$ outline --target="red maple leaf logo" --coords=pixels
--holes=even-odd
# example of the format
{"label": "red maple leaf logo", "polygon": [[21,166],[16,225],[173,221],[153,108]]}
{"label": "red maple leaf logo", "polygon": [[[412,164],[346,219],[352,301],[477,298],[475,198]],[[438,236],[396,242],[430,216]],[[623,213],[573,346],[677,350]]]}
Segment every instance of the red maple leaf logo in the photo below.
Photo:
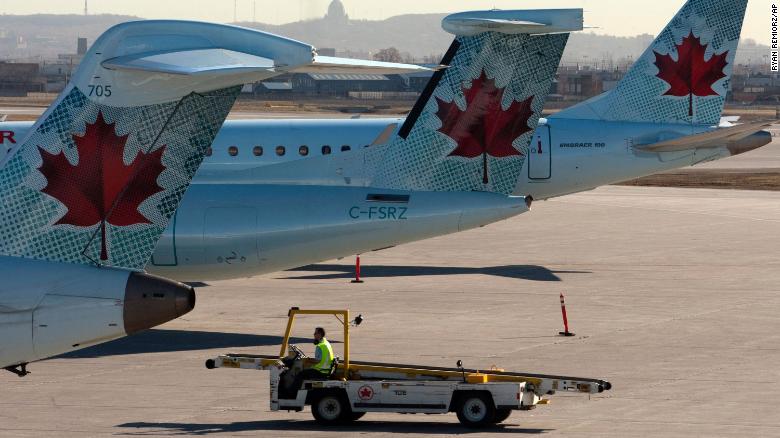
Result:
{"label": "red maple leaf logo", "polygon": [[107,260],[106,237],[106,222],[116,226],[152,223],[138,211],[139,205],[151,196],[165,190],[157,184],[157,178],[165,169],[162,160],[165,146],[147,154],[141,150],[129,165],[125,165],[123,157],[128,135],[118,136],[115,132],[115,123],[106,123],[103,114],[99,112],[95,123],[87,125],[85,134],[81,137],[72,135],[78,151],[78,164],[74,165],[70,163],[63,152],[52,154],[38,146],[43,164],[38,168],[48,181],[42,191],[67,206],[67,213],[55,223],[86,227],[101,223],[101,260]]}
{"label": "red maple leaf logo", "polygon": [[511,145],[522,134],[531,131],[527,121],[533,114],[531,107],[534,95],[521,102],[515,100],[505,111],[502,106],[505,88],[496,88],[494,79],[489,79],[483,69],[479,78],[472,81],[470,88],[462,88],[467,105],[466,111],[461,111],[455,102],[446,102],[437,97],[438,109],[436,114],[443,124],[438,131],[450,137],[457,143],[457,147],[448,155],[470,158],[483,157],[483,183],[488,184],[487,155],[499,158],[522,154]]}
{"label": "red maple leaf logo", "polygon": [[718,54],[713,54],[708,61],[704,59],[708,45],[703,45],[700,38],[694,36],[692,30],[689,35],[683,39],[681,44],[677,45],[678,61],[674,60],[670,54],[662,55],[655,51],[655,64],[659,70],[657,77],[667,82],[671,87],[663,94],[670,96],[689,97],[689,116],[693,116],[693,96],[710,96],[719,94],[711,88],[717,81],[725,77],[724,69],[727,65],[728,51]]}

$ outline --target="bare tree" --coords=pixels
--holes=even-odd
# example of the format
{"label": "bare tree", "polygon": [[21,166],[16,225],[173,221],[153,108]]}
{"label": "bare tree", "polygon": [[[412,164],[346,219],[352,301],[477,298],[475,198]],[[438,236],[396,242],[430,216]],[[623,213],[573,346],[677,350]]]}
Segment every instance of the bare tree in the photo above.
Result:
{"label": "bare tree", "polygon": [[382,49],[374,55],[374,60],[383,62],[387,62],[400,63],[403,59],[401,54],[398,49],[394,47]]}

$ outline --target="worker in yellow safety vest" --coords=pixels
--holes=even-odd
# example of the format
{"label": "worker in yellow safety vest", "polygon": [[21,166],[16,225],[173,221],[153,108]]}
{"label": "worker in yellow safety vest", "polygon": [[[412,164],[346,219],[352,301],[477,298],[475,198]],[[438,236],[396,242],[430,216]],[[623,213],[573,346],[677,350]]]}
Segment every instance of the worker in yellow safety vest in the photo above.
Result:
{"label": "worker in yellow safety vest", "polygon": [[315,356],[316,363],[310,368],[305,369],[299,372],[295,377],[292,384],[288,390],[283,392],[291,398],[295,398],[298,390],[302,387],[303,381],[308,380],[326,380],[330,373],[334,358],[333,350],[331,345],[325,337],[325,329],[321,327],[317,327],[314,332]]}
{"label": "worker in yellow safety vest", "polygon": [[317,327],[314,332],[315,358],[318,362],[311,368],[325,374],[329,374],[332,364],[334,356],[332,346],[326,338],[325,335],[325,329],[321,327]]}

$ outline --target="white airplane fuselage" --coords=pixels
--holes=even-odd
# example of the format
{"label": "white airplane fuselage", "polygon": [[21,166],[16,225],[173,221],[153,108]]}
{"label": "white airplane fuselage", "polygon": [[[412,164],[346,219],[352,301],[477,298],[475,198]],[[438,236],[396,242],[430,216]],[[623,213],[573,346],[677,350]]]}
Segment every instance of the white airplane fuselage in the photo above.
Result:
{"label": "white airplane fuselage", "polygon": [[[159,243],[147,268],[150,272],[183,281],[203,281],[253,276],[483,226],[528,211],[524,197],[543,200],[663,171],[723,158],[746,151],[765,143],[764,136],[752,137],[740,148],[733,145],[673,152],[641,152],[635,146],[708,131],[713,127],[670,124],[615,122],[553,118],[540,121],[512,197],[483,192],[419,192],[371,188],[370,158],[381,154],[382,144],[371,145],[379,137],[395,134],[404,121],[399,118],[376,119],[226,121],[175,216]],[[30,123],[0,123],[5,142],[23,136]]]}

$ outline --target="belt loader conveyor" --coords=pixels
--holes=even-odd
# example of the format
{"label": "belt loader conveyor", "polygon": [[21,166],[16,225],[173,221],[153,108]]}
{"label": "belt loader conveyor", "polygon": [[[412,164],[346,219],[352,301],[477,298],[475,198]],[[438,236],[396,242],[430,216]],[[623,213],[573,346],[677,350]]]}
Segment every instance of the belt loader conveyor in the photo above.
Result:
{"label": "belt loader conveyor", "polygon": [[[303,310],[292,308],[290,314],[280,356],[240,354],[221,355],[206,362],[207,368],[238,368],[270,371],[271,411],[288,410],[300,411],[307,405],[311,406],[314,417],[321,423],[341,423],[358,419],[368,412],[388,412],[438,414],[456,412],[461,423],[470,427],[479,427],[500,422],[508,418],[513,410],[529,410],[548,402],[541,397],[560,391],[572,391],[593,394],[611,389],[611,384],[605,380],[527,373],[507,372],[503,370],[481,370],[458,368],[448,368],[360,361],[349,361],[349,310]],[[295,373],[300,372],[308,360],[297,347],[288,344],[295,316],[301,314],[337,315],[344,326],[344,361],[335,361],[330,375],[320,380],[306,380],[296,394],[280,395]],[[291,355],[283,357],[289,346]]]}

